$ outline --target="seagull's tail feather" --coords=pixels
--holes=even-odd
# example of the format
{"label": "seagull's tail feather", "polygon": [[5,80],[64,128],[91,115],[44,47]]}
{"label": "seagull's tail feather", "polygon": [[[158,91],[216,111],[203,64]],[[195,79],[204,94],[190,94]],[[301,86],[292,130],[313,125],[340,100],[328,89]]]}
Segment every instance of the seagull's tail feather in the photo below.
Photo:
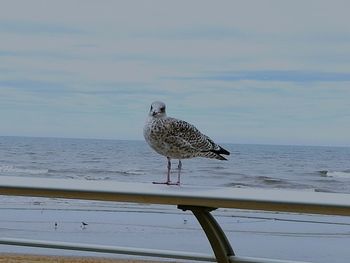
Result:
{"label": "seagull's tail feather", "polygon": [[226,155],[230,155],[230,152],[220,146],[217,147],[219,148],[211,151],[213,152],[220,155],[221,154]]}
{"label": "seagull's tail feather", "polygon": [[217,154],[215,158],[221,160],[228,160],[226,158],[221,155]]}
{"label": "seagull's tail feather", "polygon": [[226,150],[220,146],[218,146],[218,148],[214,150],[207,151],[202,153],[203,158],[204,157],[216,159],[223,160],[227,160],[226,158],[221,155],[221,154],[226,155],[230,155],[230,152]]}

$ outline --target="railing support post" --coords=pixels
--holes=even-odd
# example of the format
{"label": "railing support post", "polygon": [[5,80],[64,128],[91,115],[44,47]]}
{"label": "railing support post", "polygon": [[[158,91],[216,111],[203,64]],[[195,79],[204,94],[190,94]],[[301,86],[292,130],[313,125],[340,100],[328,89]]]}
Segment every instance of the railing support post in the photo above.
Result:
{"label": "railing support post", "polygon": [[192,212],[200,224],[206,235],[210,243],[218,263],[230,263],[230,257],[235,255],[233,250],[225,234],[220,226],[210,212],[217,208],[204,207],[200,206],[196,206],[178,205],[178,208],[184,211],[189,210]]}

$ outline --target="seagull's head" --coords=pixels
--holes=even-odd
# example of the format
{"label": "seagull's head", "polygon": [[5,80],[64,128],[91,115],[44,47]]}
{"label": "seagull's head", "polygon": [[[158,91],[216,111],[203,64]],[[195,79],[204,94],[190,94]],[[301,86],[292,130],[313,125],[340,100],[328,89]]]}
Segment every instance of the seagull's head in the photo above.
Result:
{"label": "seagull's head", "polygon": [[166,115],[166,108],[165,103],[158,101],[152,102],[149,114],[149,116],[157,118],[165,117]]}

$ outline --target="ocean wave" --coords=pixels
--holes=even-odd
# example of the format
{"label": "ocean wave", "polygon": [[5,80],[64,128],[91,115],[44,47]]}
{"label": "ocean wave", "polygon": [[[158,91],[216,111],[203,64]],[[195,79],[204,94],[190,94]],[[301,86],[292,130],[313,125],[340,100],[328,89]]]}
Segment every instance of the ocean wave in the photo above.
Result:
{"label": "ocean wave", "polygon": [[100,169],[92,168],[94,169],[89,168],[87,169],[79,168],[81,169],[76,168],[73,168],[69,169],[49,169],[48,172],[54,174],[89,174],[90,177],[94,175],[98,176],[103,175],[120,175],[124,176],[135,175],[144,175],[145,173],[144,171],[138,170],[122,170],[104,169]]}
{"label": "ocean wave", "polygon": [[42,174],[46,174],[50,171],[47,169],[33,168],[17,167],[13,165],[0,165],[0,174],[9,174],[7,173],[14,174],[28,174],[33,175]]}
{"label": "ocean wave", "polygon": [[87,180],[111,180],[115,175],[122,176],[131,176],[142,175],[146,174],[144,172],[132,171],[113,170],[91,170],[89,171],[90,175],[83,176]]}
{"label": "ocean wave", "polygon": [[108,176],[103,177],[89,176],[84,176],[84,179],[87,180],[97,181],[102,180],[109,180],[112,178]]}
{"label": "ocean wave", "polygon": [[340,171],[334,171],[322,170],[317,172],[323,176],[327,177],[340,178],[349,178],[350,180],[350,169],[346,169],[348,170]]}
{"label": "ocean wave", "polygon": [[131,175],[144,175],[145,173],[141,171],[127,170],[123,170],[103,169],[89,169],[87,172],[92,174],[101,175],[99,174],[114,175],[128,176]]}
{"label": "ocean wave", "polygon": [[258,181],[259,181],[265,184],[270,185],[277,185],[288,184],[288,182],[282,179],[278,178],[274,178],[266,176],[257,176]]}

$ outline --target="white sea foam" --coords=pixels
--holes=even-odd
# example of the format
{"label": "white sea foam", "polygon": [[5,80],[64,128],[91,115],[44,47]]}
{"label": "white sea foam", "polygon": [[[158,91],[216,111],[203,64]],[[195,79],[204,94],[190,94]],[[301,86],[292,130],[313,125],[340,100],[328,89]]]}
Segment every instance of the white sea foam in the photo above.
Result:
{"label": "white sea foam", "polygon": [[320,172],[323,173],[321,174],[327,177],[338,178],[349,178],[350,180],[350,170],[345,170],[347,171],[324,171]]}
{"label": "white sea foam", "polygon": [[13,165],[0,165],[0,174],[21,174],[28,174],[32,175],[41,174],[46,174],[48,173],[48,169],[37,169],[27,168],[17,167]]}

